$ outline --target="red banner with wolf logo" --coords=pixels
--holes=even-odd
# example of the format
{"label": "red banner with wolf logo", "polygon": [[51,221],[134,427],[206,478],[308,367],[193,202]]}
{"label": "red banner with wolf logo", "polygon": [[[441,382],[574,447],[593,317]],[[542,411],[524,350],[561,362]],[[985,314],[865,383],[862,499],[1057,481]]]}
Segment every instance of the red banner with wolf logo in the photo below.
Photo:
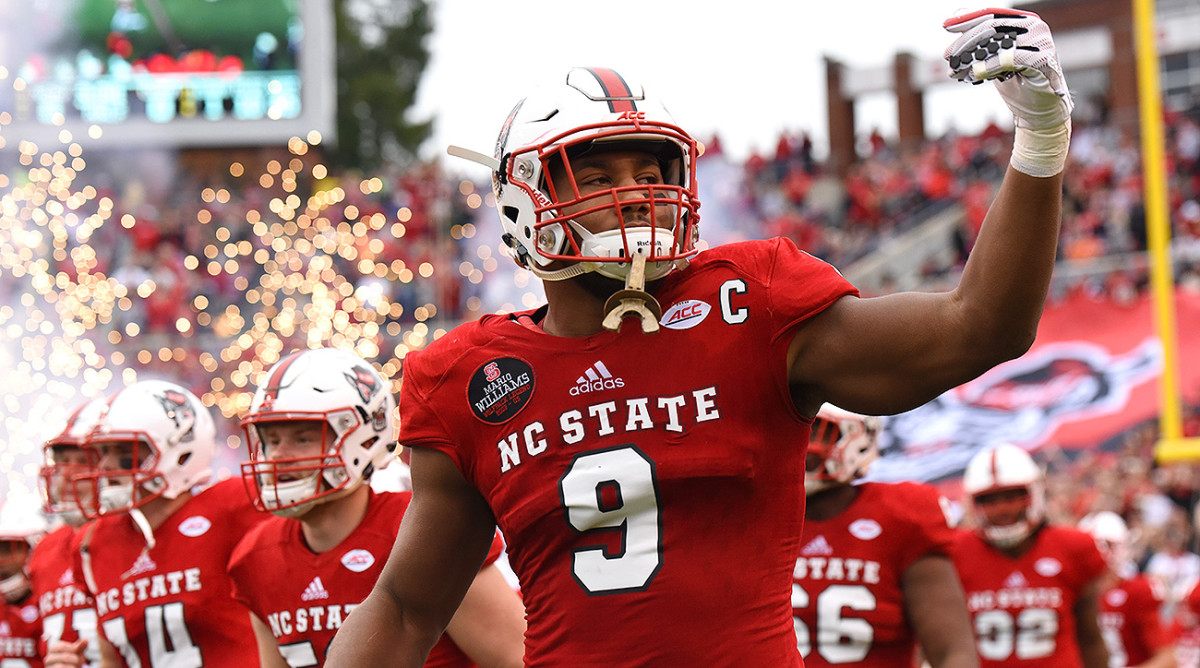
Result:
{"label": "red banner with wolf logo", "polygon": [[[1160,404],[1159,382],[1163,367],[1162,345],[1155,328],[1153,302],[1148,294],[1129,304],[1077,295],[1046,307],[1033,348],[1020,358],[1002,365],[912,411],[886,418],[881,444],[882,458],[873,465],[870,478],[880,480],[935,480],[960,475],[970,457],[981,449],[1009,441],[1031,450],[1053,443],[1068,449],[1095,448],[1144,421],[1156,419]],[[1179,381],[1185,404],[1195,404],[1200,396],[1200,295],[1179,291],[1176,298]]]}

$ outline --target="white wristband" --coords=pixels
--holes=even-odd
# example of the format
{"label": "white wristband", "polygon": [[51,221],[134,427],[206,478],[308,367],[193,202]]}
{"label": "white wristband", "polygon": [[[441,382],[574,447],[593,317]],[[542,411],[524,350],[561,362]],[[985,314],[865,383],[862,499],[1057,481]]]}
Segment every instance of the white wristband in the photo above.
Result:
{"label": "white wristband", "polygon": [[1062,172],[1067,158],[1071,133],[1071,125],[1069,120],[1055,128],[1043,130],[1035,130],[1018,125],[1015,129],[1014,143],[1009,165],[1014,169],[1028,175],[1042,178],[1054,176]]}

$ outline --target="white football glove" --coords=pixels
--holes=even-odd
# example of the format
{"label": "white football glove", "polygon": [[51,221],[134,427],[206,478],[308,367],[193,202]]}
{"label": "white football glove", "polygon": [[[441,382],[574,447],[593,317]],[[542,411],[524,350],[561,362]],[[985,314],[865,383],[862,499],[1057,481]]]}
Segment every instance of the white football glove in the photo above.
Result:
{"label": "white football glove", "polygon": [[1073,104],[1056,53],[1049,27],[1036,13],[1018,10],[989,8],[954,17],[945,21],[943,25],[947,31],[961,34],[945,51],[944,56],[950,65],[952,78],[975,84],[991,79],[1014,116],[1017,126],[1037,131],[1053,130],[1069,122]]}

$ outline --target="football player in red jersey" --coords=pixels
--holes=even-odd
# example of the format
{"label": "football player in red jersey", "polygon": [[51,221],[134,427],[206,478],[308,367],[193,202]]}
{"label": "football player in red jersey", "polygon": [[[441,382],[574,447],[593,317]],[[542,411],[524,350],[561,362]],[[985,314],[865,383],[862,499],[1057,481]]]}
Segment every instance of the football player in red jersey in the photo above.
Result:
{"label": "football player in red jersey", "polygon": [[977,530],[960,530],[951,553],[965,592],[982,668],[1108,668],[1108,654],[1098,624],[1098,602],[1100,583],[1108,567],[1091,536],[1074,528],[1046,524],[1043,473],[1027,452],[1015,445],[1006,444],[977,453],[968,464],[963,479],[963,491],[968,497]]}
{"label": "football player in red jersey", "polygon": [[[95,599],[100,635],[100,653],[103,666],[252,666],[258,659],[248,609],[231,599],[232,582],[226,569],[235,542],[264,517],[251,506],[239,479],[226,480],[196,492],[211,476],[210,465],[216,450],[216,429],[210,412],[196,396],[178,384],[162,380],[142,380],[114,393],[85,443],[96,468],[72,478],[84,514],[97,519],[78,530],[73,545],[77,578]],[[49,648],[64,666],[81,664],[83,644],[59,641]]]}
{"label": "football player in red jersey", "polygon": [[1160,613],[1163,603],[1162,585],[1139,573],[1129,554],[1129,531],[1123,519],[1112,511],[1098,511],[1083,518],[1078,527],[1092,536],[1109,566],[1101,587],[1099,624],[1109,651],[1109,668],[1173,668],[1177,665],[1174,646],[1169,639]]}
{"label": "football player in red jersey", "polygon": [[23,507],[9,498],[0,504],[0,591],[3,606],[0,610],[0,668],[42,668],[43,664],[37,642],[40,634],[39,616],[36,601],[32,593],[27,567],[31,552],[45,532],[45,520],[36,509]]}
{"label": "football player in red jersey", "polygon": [[84,403],[71,414],[61,432],[43,445],[45,463],[39,474],[40,488],[45,512],[58,524],[39,542],[28,563],[30,583],[41,619],[40,651],[44,654],[49,646],[59,641],[75,642],[80,639],[86,640],[86,661],[99,664],[95,604],[74,570],[74,557],[71,546],[77,530],[84,522],[84,517],[72,494],[71,478],[87,471],[89,463],[84,446],[87,436],[98,421],[107,404],[103,396]]}
{"label": "football player in red jersey", "polygon": [[[373,492],[368,482],[375,471],[390,464],[396,447],[395,406],[390,384],[367,362],[351,352],[326,348],[292,353],[268,370],[242,423],[252,459],[243,464],[243,478],[256,506],[275,515],[255,528],[236,546],[230,565],[235,597],[251,609],[263,667],[298,668],[323,665],[328,645],[347,615],[369,594],[382,569],[411,496],[411,492]],[[522,666],[524,619],[520,599],[494,564],[503,546],[498,534],[484,565],[425,665],[466,668],[472,666],[518,667]]]}
{"label": "football player in red jersey", "polygon": [[[542,279],[548,304],[526,312],[490,315],[457,328],[406,357],[400,401],[401,442],[412,447],[413,499],[377,587],[334,637],[327,666],[420,665],[445,628],[488,552],[497,523],[506,539],[527,612],[526,665],[710,665],[799,666],[789,591],[801,544],[804,454],[813,415],[825,401],[868,415],[908,410],[1027,350],[1035,334],[1055,256],[1071,106],[1045,23],[1028,13],[989,9],[947,22],[959,36],[947,51],[955,75],[967,82],[994,79],[1019,120],[1013,160],[955,291],[862,299],[838,272],[780,237],[700,250],[696,174],[697,142],[674,122],[652,92],[606,68],[577,68],[520,102],[502,128],[494,157],[454,148],[490,166],[505,245],[515,261]],[[1001,27],[1013,38],[993,41]]]}
{"label": "football player in red jersey", "polygon": [[1176,613],[1170,622],[1168,633],[1175,641],[1176,651],[1175,655],[1180,668],[1200,668],[1200,583],[1197,583],[1176,608]]}
{"label": "football player in red jersey", "polygon": [[878,418],[863,416],[826,404],[815,417],[807,457],[805,492],[807,496],[801,555],[796,564],[792,597],[798,645],[808,668],[851,664],[863,667],[893,668],[914,665],[917,645],[932,668],[973,668],[979,665],[962,589],[948,553],[955,534],[944,510],[944,500],[934,487],[917,483],[854,482],[863,476],[877,455]]}

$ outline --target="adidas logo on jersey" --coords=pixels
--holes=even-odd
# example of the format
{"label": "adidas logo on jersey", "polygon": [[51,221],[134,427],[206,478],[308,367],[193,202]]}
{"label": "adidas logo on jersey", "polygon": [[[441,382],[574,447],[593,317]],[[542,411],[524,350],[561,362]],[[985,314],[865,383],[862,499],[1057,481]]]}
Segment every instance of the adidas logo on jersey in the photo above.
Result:
{"label": "adidas logo on jersey", "polygon": [[1014,571],[1004,582],[1004,588],[1020,588],[1028,586],[1028,580],[1018,571]]}
{"label": "adidas logo on jersey", "polygon": [[586,370],[584,374],[577,378],[575,386],[571,388],[569,395],[574,396],[610,389],[622,388],[625,384],[623,379],[612,375],[603,362],[598,361]]}
{"label": "adidas logo on jersey", "polygon": [[315,576],[311,582],[307,586],[302,594],[301,599],[304,601],[310,601],[329,598],[329,593],[324,587],[322,582],[319,576]]}
{"label": "adidas logo on jersey", "polygon": [[75,579],[73,573],[73,568],[69,568],[63,572],[59,580],[58,584],[60,587],[75,584]]}
{"label": "adidas logo on jersey", "polygon": [[128,571],[122,575],[122,579],[126,579],[141,574],[156,570],[158,567],[156,563],[144,553],[141,553]]}
{"label": "adidas logo on jersey", "polygon": [[819,535],[802,548],[802,555],[807,556],[825,556],[830,555],[834,552],[831,547],[823,535]]}

